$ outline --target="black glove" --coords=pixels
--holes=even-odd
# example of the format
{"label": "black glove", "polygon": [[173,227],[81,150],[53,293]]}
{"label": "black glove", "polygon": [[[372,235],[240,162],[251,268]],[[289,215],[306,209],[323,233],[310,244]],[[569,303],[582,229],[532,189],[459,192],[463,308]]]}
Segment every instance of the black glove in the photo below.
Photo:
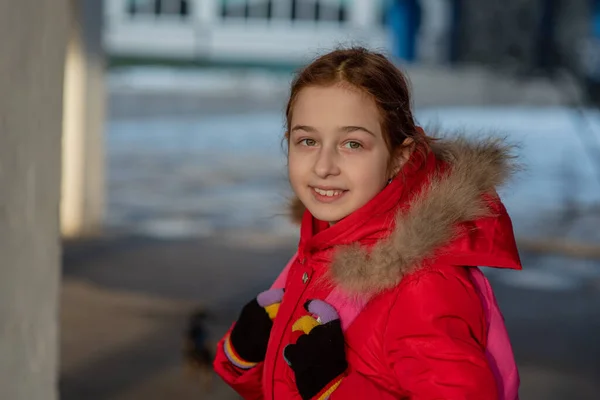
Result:
{"label": "black glove", "polygon": [[297,388],[302,399],[307,400],[311,399],[322,392],[335,389],[341,380],[341,376],[348,368],[345,352],[345,342],[339,317],[332,307],[318,299],[306,303],[305,308],[312,314],[318,317],[315,324],[307,323],[301,323],[302,317],[297,326],[305,331],[309,330],[308,334],[302,334],[294,344],[287,345],[284,351],[284,358],[292,369],[295,375]]}
{"label": "black glove", "polygon": [[232,363],[242,368],[246,368],[250,367],[254,364],[264,361],[271,330],[273,325],[272,319],[274,319],[283,296],[283,289],[271,289],[260,294],[254,299],[245,305],[229,336],[228,341],[233,350],[227,348],[228,343],[226,343],[226,354]]}

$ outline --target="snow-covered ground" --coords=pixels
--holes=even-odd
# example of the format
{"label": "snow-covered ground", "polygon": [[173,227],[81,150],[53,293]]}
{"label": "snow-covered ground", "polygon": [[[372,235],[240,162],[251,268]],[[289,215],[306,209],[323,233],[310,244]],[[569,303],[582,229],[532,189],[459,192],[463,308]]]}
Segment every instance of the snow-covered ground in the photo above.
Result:
{"label": "snow-covered ground", "polygon": [[[109,224],[165,235],[209,234],[219,228],[240,227],[286,230],[285,218],[276,218],[284,209],[285,198],[288,193],[284,151],[282,143],[283,120],[280,114],[264,114],[190,118],[170,118],[109,121],[108,129],[109,197]],[[586,135],[576,115],[568,109],[446,108],[424,110],[416,114],[421,125],[434,124],[450,131],[459,130],[472,135],[501,135],[517,145],[516,151],[524,168],[508,186],[502,189],[501,194],[514,217],[516,230],[525,229],[532,221],[563,209],[567,200],[584,207],[600,203],[600,183],[596,178],[593,163],[578,134]],[[589,111],[585,117],[600,140],[600,114]]]}
{"label": "snow-covered ground", "polygon": [[153,119],[113,121],[109,123],[107,154],[109,169],[108,191],[109,195],[108,224],[160,236],[209,235],[221,228],[252,228],[260,230],[286,229],[285,218],[274,218],[282,212],[287,192],[285,169],[285,157],[280,139],[283,123],[279,115],[236,116],[192,119]]}

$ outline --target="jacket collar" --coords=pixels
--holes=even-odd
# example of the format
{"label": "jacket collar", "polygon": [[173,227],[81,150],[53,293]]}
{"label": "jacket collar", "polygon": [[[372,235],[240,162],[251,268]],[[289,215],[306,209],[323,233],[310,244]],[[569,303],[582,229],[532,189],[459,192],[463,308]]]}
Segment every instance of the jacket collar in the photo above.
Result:
{"label": "jacket collar", "polygon": [[301,220],[301,251],[314,252],[334,248],[333,256],[328,273],[330,279],[350,294],[370,296],[396,286],[404,276],[436,260],[454,265],[481,266],[521,269],[520,262],[510,219],[496,192],[496,188],[506,182],[515,170],[514,158],[511,154],[511,147],[496,139],[468,139],[462,136],[434,141],[431,151],[425,155],[415,152],[398,176],[367,204],[330,228],[326,222],[316,220],[296,199],[291,203],[296,222]]}

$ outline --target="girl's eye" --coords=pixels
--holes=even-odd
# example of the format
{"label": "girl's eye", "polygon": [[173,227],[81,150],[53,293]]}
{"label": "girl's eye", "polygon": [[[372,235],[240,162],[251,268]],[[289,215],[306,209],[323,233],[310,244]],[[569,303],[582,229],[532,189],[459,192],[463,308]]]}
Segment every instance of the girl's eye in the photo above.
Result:
{"label": "girl's eye", "polygon": [[298,143],[305,145],[303,146],[307,146],[311,147],[316,145],[316,141],[313,139],[303,139]]}
{"label": "girl's eye", "polygon": [[363,146],[358,142],[354,141],[349,141],[344,144],[344,147],[354,150],[359,149]]}

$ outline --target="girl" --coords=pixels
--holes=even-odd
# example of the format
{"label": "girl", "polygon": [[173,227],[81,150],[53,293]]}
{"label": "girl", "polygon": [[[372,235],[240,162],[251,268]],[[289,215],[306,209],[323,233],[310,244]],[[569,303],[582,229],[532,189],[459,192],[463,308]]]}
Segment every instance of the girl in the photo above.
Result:
{"label": "girl", "polygon": [[494,140],[471,141],[461,137],[433,140],[414,124],[406,78],[386,57],[359,47],[327,53],[306,67],[294,80],[286,113],[289,179],[296,198],[292,208],[302,227],[298,252],[271,288],[246,305],[234,326],[220,342],[214,366],[217,373],[245,399],[517,399],[518,375],[504,326],[490,287],[477,266],[521,269],[510,219],[494,189],[509,177],[512,167],[509,148]]}

